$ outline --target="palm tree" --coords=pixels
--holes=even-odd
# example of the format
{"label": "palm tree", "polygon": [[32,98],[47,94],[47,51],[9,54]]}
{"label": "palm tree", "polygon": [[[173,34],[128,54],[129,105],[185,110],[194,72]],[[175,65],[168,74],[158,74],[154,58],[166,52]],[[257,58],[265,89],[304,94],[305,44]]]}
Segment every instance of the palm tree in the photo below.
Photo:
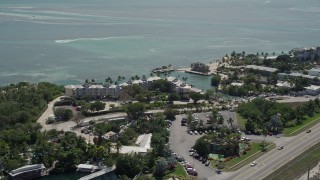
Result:
{"label": "palm tree", "polygon": [[117,154],[119,154],[119,152],[122,147],[122,143],[119,141],[118,140],[115,146],[116,150],[117,150]]}
{"label": "palm tree", "polygon": [[230,125],[232,129],[234,129],[233,124],[234,120],[230,117],[227,121]]}
{"label": "palm tree", "polygon": [[111,152],[112,145],[111,141],[108,141],[105,145],[105,147],[107,151],[108,154],[112,153]]}

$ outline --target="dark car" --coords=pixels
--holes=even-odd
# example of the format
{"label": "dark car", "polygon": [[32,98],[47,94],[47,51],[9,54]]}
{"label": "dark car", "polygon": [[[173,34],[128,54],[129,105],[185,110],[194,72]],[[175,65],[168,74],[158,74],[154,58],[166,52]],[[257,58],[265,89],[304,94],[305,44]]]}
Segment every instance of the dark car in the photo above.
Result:
{"label": "dark car", "polygon": [[309,129],[305,132],[308,133],[312,132],[311,131],[311,129]]}
{"label": "dark car", "polygon": [[190,170],[192,171],[188,171],[188,174],[192,176],[197,176],[198,175],[196,171],[194,170]]}
{"label": "dark car", "polygon": [[200,156],[198,160],[201,161],[203,160],[203,157]]}
{"label": "dark car", "polygon": [[200,157],[199,154],[195,153],[194,152],[193,156],[196,160],[197,159]]}
{"label": "dark car", "polygon": [[204,165],[207,161],[207,159],[203,158],[202,161],[202,162]]}
{"label": "dark car", "polygon": [[181,123],[181,126],[186,126],[186,123]]}

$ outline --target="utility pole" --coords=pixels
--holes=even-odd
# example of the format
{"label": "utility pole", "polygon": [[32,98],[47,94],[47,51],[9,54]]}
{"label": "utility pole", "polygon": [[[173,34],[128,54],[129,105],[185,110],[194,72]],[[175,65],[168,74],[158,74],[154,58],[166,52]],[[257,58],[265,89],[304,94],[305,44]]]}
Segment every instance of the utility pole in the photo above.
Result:
{"label": "utility pole", "polygon": [[309,162],[308,169],[308,175],[307,180],[309,180],[310,170],[310,164]]}

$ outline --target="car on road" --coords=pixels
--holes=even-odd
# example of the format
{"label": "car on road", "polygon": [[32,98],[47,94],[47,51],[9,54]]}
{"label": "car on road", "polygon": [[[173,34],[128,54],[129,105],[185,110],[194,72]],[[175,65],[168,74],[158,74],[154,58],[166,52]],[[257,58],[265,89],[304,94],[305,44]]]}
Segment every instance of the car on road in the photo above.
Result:
{"label": "car on road", "polygon": [[200,156],[198,160],[201,161],[203,160],[203,157]]}
{"label": "car on road", "polygon": [[254,161],[250,164],[251,166],[252,167],[253,167],[257,165],[257,163],[258,162]]}
{"label": "car on road", "polygon": [[278,149],[278,150],[282,150],[283,148],[283,146],[279,146]]}
{"label": "car on road", "polygon": [[191,131],[188,132],[190,133],[188,134],[193,135],[193,132]]}
{"label": "car on road", "polygon": [[312,132],[311,131],[311,129],[309,129],[305,132],[308,133]]}
{"label": "car on road", "polygon": [[221,174],[221,170],[217,169],[215,172],[218,174]]}
{"label": "car on road", "polygon": [[202,162],[204,165],[207,161],[207,159],[203,158],[202,161]]}
{"label": "car on road", "polygon": [[198,135],[198,132],[196,131],[192,132],[196,135]]}
{"label": "car on road", "polygon": [[181,123],[181,126],[186,126],[186,123]]}
{"label": "car on road", "polygon": [[194,152],[189,152],[189,155],[192,156],[193,156]]}

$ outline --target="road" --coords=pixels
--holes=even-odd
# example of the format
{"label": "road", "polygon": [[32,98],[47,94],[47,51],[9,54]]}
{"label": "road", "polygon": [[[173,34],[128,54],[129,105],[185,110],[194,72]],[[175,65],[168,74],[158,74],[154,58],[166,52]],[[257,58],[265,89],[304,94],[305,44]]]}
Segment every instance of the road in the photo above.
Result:
{"label": "road", "polygon": [[[243,180],[243,179],[250,180],[263,179],[274,171],[278,168],[284,165],[297,156],[305,151],[312,146],[319,142],[320,142],[320,123],[311,128],[312,132],[310,133],[302,133],[296,136],[290,138],[281,143],[284,147],[283,151],[276,148],[267,153],[256,160],[257,164],[254,168],[249,165],[247,165],[240,169],[230,174],[230,176],[226,178],[221,179],[231,179],[238,180],[236,179]],[[209,179],[214,179],[213,177]]]}

